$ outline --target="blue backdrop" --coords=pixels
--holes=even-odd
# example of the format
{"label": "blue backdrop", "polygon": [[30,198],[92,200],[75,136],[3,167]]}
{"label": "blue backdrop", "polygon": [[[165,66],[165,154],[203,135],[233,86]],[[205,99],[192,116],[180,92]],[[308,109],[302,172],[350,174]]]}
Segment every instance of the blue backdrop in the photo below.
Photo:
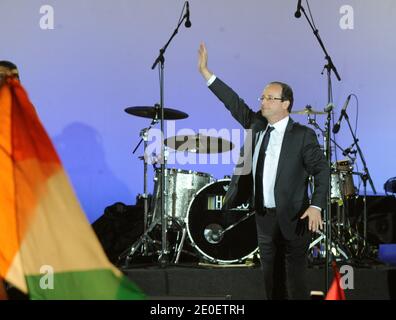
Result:
{"label": "blue backdrop", "polygon": [[[105,207],[117,201],[133,204],[137,194],[143,192],[143,163],[137,158],[143,153],[132,154],[133,147],[138,143],[140,130],[149,125],[149,120],[128,115],[123,111],[126,106],[151,105],[159,101],[158,71],[150,68],[160,49],[166,42],[176,26],[183,4],[183,0],[2,0],[0,4],[0,27],[2,31],[0,51],[0,59],[12,60],[19,66],[22,80],[44,124],[55,144],[89,220],[93,221],[102,214]],[[236,129],[240,127],[207,88],[197,69],[197,52],[200,41],[205,41],[209,51],[209,66],[217,75],[225,80],[241,95],[252,108],[258,108],[257,98],[266,83],[273,80],[279,80],[289,83],[295,91],[295,111],[309,104],[318,109],[323,109],[327,102],[327,78],[321,74],[325,62],[324,56],[305,19],[295,19],[296,1],[263,0],[194,0],[190,2],[192,29],[182,28],[166,52],[165,81],[165,105],[188,113],[190,118],[176,122],[176,128],[193,128]],[[333,88],[336,120],[348,93],[355,93],[359,99],[359,114],[357,134],[377,191],[383,192],[383,184],[389,177],[396,176],[394,126],[396,113],[393,99],[396,65],[395,56],[396,2],[392,0],[335,0],[331,1],[311,0],[310,4],[316,25],[331,56],[342,78],[340,83],[333,76]],[[232,173],[233,164],[220,165],[176,165],[172,167],[204,171],[219,178]],[[347,126],[344,121],[336,140],[345,148],[353,142]],[[356,99],[352,98],[347,110],[354,128],[357,114]],[[294,116],[295,120],[307,124],[306,116]],[[149,178],[151,192],[153,173],[150,167]],[[323,125],[324,119],[318,118],[319,125]],[[359,160],[357,170],[363,169]]]}

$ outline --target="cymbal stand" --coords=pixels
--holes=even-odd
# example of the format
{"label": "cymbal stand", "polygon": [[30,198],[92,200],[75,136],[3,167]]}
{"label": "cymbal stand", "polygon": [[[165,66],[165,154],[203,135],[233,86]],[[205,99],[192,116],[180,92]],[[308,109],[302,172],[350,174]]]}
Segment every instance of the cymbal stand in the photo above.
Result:
{"label": "cymbal stand", "polygon": [[142,256],[148,256],[151,254],[148,250],[149,245],[156,242],[147,235],[152,231],[155,225],[154,223],[150,225],[150,220],[148,200],[147,183],[147,159],[146,155],[148,135],[152,127],[158,123],[158,118],[156,113],[149,127],[145,128],[140,131],[140,135],[141,139],[133,151],[134,155],[142,143],[144,143],[144,151],[143,156],[139,157],[140,160],[143,160],[144,166],[144,192],[142,196],[144,205],[144,227],[142,236],[134,243],[128,248],[122,252],[118,258],[118,263],[125,257],[124,267],[128,267],[133,255],[137,252],[140,247],[142,250]]}
{"label": "cymbal stand", "polygon": [[[144,143],[143,151],[144,150],[143,156],[138,158],[143,161],[144,171],[144,191],[142,196],[144,205],[144,227],[143,232],[145,233],[148,228],[149,223],[150,219],[149,212],[148,195],[147,186],[147,157],[146,153],[147,147],[148,135],[151,128],[158,123],[158,119],[156,114],[149,127],[141,130],[140,134],[141,140],[135,148],[133,152],[134,155],[137,150],[143,141]],[[148,255],[148,247],[146,242],[144,242],[143,247],[143,255],[146,256]]]}
{"label": "cymbal stand", "polygon": [[[169,263],[169,251],[167,243],[168,220],[166,215],[165,200],[164,196],[166,189],[165,183],[166,183],[165,175],[166,173],[166,160],[164,157],[161,162],[160,186],[161,190],[160,194],[161,202],[160,200],[161,224],[161,240],[162,244],[161,248],[161,252],[159,256],[159,262],[162,267],[166,267]],[[188,21],[189,16],[187,10],[182,18],[183,13],[187,7],[187,1],[183,5],[182,13],[177,26],[167,43],[159,50],[159,54],[152,66],[151,69],[155,69],[156,66],[159,65],[160,91],[160,117],[161,129],[162,135],[164,135],[164,73],[165,59],[164,55],[169,45],[178,32],[179,29],[184,20]],[[163,136],[161,140],[161,153],[163,157],[166,151]]]}

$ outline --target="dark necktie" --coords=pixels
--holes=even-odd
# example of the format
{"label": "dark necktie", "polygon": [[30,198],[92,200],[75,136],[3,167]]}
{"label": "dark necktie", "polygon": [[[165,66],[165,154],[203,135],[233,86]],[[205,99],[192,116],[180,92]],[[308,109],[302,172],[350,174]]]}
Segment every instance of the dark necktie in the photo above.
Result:
{"label": "dark necktie", "polygon": [[263,171],[264,167],[265,155],[268,145],[270,137],[271,131],[273,131],[275,127],[268,126],[263,138],[260,148],[256,166],[255,175],[255,206],[256,212],[262,211],[264,207],[263,190]]}

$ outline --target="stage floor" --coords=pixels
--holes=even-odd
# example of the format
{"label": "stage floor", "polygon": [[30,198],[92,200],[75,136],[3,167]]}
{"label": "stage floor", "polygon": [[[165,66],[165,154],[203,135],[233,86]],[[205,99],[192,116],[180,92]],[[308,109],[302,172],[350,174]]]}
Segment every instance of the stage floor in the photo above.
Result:
{"label": "stage floor", "polygon": [[[221,267],[216,265],[202,266],[195,264],[180,264],[162,268],[158,265],[139,265],[123,270],[127,276],[147,294],[149,299],[216,299],[239,300],[263,300],[263,283],[261,279],[262,275],[259,266],[234,266],[230,265]],[[353,289],[345,290],[346,298],[350,300],[383,300],[396,299],[396,268],[381,265],[364,268],[353,267]],[[309,290],[324,291],[325,281],[323,267],[310,267],[308,272],[308,284]]]}

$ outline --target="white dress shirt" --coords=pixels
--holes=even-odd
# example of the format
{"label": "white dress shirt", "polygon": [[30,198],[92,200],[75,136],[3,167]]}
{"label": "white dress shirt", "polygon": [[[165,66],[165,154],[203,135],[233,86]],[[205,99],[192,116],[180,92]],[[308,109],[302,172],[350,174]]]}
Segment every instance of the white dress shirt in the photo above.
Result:
{"label": "white dress shirt", "polygon": [[209,86],[215,81],[217,77],[213,74],[208,80],[207,82],[207,86]]}
{"label": "white dress shirt", "polygon": [[[272,208],[276,207],[274,192],[276,176],[281,149],[285,131],[289,120],[289,115],[281,120],[273,124],[274,129],[271,133],[269,142],[267,147],[265,159],[264,163],[263,182],[263,192],[264,206],[268,208]],[[255,175],[259,150],[262,144],[262,141],[266,130],[259,133],[256,134],[260,136],[259,137],[254,151],[253,160],[253,177],[255,180]],[[257,139],[257,135],[255,138]]]}

